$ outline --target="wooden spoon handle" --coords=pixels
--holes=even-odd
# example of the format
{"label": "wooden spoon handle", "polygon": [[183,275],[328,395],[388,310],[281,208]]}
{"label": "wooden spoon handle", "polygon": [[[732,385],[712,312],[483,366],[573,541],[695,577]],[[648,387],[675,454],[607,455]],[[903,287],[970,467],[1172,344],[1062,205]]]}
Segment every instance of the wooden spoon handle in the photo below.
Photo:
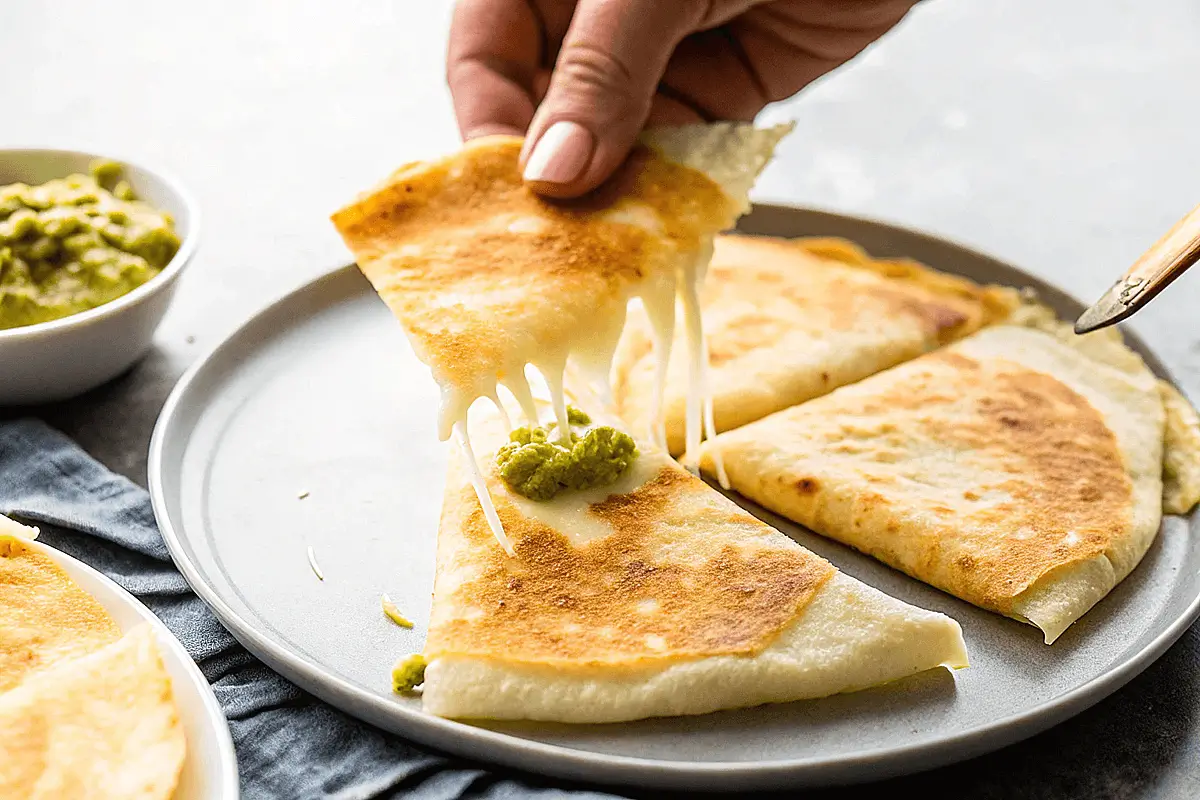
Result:
{"label": "wooden spoon handle", "polygon": [[1124,275],[1091,307],[1075,323],[1076,334],[1098,329],[1125,319],[1141,308],[1175,279],[1200,259],[1200,206],[1197,206],[1142,255]]}
{"label": "wooden spoon handle", "polygon": [[1125,305],[1140,307],[1169,283],[1200,260],[1200,206],[1197,206],[1142,255],[1124,275],[1120,299]]}

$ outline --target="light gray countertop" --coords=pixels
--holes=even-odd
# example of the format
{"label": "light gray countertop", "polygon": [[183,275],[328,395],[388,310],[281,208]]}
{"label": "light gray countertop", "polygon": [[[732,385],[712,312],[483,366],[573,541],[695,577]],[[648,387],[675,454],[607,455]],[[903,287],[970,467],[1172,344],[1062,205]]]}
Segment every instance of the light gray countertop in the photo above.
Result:
{"label": "light gray countertop", "polygon": [[[111,467],[144,485],[147,443],[157,414],[174,381],[191,361],[268,301],[349,258],[327,220],[329,212],[402,162],[452,149],[458,140],[441,74],[450,3],[407,0],[356,2],[213,0],[201,3],[59,1],[0,5],[0,146],[65,146],[123,155],[170,170],[192,189],[203,209],[202,245],[150,356],[125,377],[87,396],[40,412]],[[922,5],[899,29],[848,67],[764,115],[764,119],[796,119],[798,127],[760,181],[756,198],[856,213],[930,230],[1008,260],[1088,301],[1096,298],[1137,255],[1200,199],[1200,109],[1195,89],[1200,63],[1200,5],[1193,0],[1004,1],[935,0]],[[979,798],[1200,798],[1200,632],[1194,627],[1162,660],[1113,697],[1077,718],[1022,744],[962,765],[869,788],[863,797],[901,788]],[[1195,397],[1200,397],[1199,273],[1183,277],[1132,323]],[[858,796],[859,790],[842,790],[828,797]]]}

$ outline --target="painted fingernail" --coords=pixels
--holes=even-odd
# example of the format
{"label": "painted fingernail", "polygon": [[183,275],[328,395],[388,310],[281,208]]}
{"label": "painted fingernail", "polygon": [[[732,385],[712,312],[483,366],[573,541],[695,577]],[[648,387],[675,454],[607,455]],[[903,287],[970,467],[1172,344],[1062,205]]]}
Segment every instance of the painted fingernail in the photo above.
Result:
{"label": "painted fingernail", "polygon": [[581,175],[590,161],[595,147],[595,140],[591,133],[580,124],[569,121],[559,121],[550,126],[538,140],[526,164],[523,176],[526,181],[562,184],[571,182]]}

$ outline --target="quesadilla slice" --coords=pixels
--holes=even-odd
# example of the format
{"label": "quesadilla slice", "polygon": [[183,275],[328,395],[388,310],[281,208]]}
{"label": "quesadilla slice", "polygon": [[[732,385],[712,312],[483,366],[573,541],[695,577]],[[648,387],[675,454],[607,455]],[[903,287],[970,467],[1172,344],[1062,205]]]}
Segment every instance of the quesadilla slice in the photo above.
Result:
{"label": "quesadilla slice", "polygon": [[65,572],[31,543],[38,532],[0,515],[0,693],[10,689],[31,675],[60,661],[84,655],[117,640],[121,634],[116,622],[96,600],[77,586]]}
{"label": "quesadilla slice", "polygon": [[145,624],[89,655],[60,661],[0,696],[0,798],[89,798],[93,800],[150,800],[171,798],[180,775],[186,750],[183,727],[174,703],[170,679],[160,659],[152,629]]}
{"label": "quesadilla slice", "polygon": [[1166,429],[1164,439],[1163,484],[1163,513],[1180,515],[1188,513],[1200,500],[1200,422],[1195,409],[1175,387],[1161,379],[1158,384],[1166,416]]}
{"label": "quesadilla slice", "polygon": [[[1010,288],[980,286],[966,279],[945,274],[906,259],[873,259],[858,247],[841,239],[785,239],[727,234],[717,238],[714,254],[700,298],[711,365],[709,374],[716,431],[729,430],[823,394],[961,338],[1005,317],[1017,305],[1017,293]],[[615,357],[613,381],[617,412],[642,436],[656,424],[654,333],[644,314],[633,312]],[[671,453],[685,451],[686,360],[677,345],[669,363],[665,409],[665,439]]]}
{"label": "quesadilla slice", "polygon": [[689,436],[699,445],[705,357],[696,293],[711,253],[713,235],[732,225],[748,206],[747,193],[789,125],[760,130],[745,124],[724,123],[649,131],[616,176],[597,191],[576,201],[545,200],[524,186],[518,162],[522,139],[497,135],[473,140],[451,157],[405,166],[332,218],[367,278],[404,327],[418,357],[430,367],[443,392],[438,428],[442,439],[457,435],[493,532],[506,550],[509,546],[474,462],[465,421],[469,406],[479,397],[496,398],[498,384],[512,390],[530,424],[537,424],[525,367],[534,365],[549,385],[560,430],[568,428],[562,378],[569,363],[605,394],[612,357],[631,297],[641,298],[653,325],[664,367],[673,334],[677,293],[683,304],[689,351]]}
{"label": "quesadilla slice", "polygon": [[495,473],[496,451],[506,443],[505,426],[497,414],[472,414],[472,437],[481,447],[489,488],[516,555],[510,558],[493,538],[458,453],[449,468],[438,541],[437,568],[430,625],[422,660],[405,661],[397,677],[413,685],[424,662],[423,706],[434,715],[459,718],[524,719],[584,723],[691,714],[822,696],[876,685],[939,666],[966,667],[966,653],[958,623],[943,615],[915,608],[856,581],[744,511],[656,449],[639,446],[636,457],[617,481],[604,487],[567,491],[543,502],[518,495]]}
{"label": "quesadilla slice", "polygon": [[[702,469],[713,471],[713,455],[720,452],[734,489],[755,502],[976,605],[1038,626],[1050,644],[1120,581],[1140,562],[1157,532],[1164,507],[1164,462],[1174,467],[1168,499],[1178,511],[1196,503],[1195,411],[1178,403],[1169,426],[1159,381],[1113,331],[1075,338],[1056,323],[1035,328],[1006,325],[986,329],[958,343],[717,437],[702,448]],[[1175,449],[1184,440],[1194,443],[1189,452]]]}

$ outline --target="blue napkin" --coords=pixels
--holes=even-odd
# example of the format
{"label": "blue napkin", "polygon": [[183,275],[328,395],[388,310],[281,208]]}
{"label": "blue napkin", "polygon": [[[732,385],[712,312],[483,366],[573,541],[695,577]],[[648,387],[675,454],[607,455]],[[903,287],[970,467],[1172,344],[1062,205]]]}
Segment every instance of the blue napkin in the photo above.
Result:
{"label": "blue napkin", "polygon": [[44,542],[100,570],[137,597],[163,620],[200,666],[229,721],[238,758],[243,796],[246,800],[328,798],[363,800],[370,798],[520,798],[598,800],[614,796],[592,791],[558,789],[537,779],[496,772],[422,748],[359,721],[310,696],[262,664],[234,640],[176,570],[157,528],[148,494],[143,489],[104,468],[65,436],[37,420],[0,421],[0,512],[38,523]]}

